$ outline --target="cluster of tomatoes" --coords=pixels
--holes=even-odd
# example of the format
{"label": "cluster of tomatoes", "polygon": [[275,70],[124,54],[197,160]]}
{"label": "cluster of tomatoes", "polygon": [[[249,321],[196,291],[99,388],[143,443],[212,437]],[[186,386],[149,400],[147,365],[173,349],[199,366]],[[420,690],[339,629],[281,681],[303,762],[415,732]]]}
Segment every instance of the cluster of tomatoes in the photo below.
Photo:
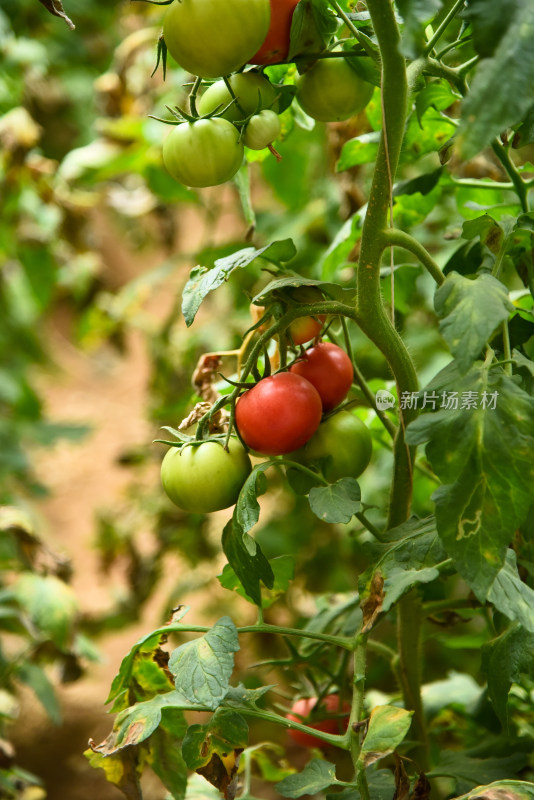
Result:
{"label": "cluster of tomatoes", "polygon": [[[196,440],[181,447],[171,447],[164,458],[161,472],[164,489],[172,501],[184,510],[205,513],[234,505],[252,468],[249,452],[256,456],[286,456],[295,464],[313,468],[330,484],[344,477],[358,477],[366,468],[371,458],[372,442],[368,429],[355,413],[339,407],[350,391],[354,375],[353,365],[347,353],[334,342],[320,340],[320,334],[325,321],[325,317],[300,316],[288,325],[287,336],[299,352],[289,367],[264,377],[237,397],[233,422],[238,436],[229,436],[227,450],[224,435],[218,440]],[[301,346],[306,343],[312,343],[305,349]]]}
{"label": "cluster of tomatoes", "polygon": [[[202,187],[221,184],[233,177],[243,162],[244,146],[256,150],[271,147],[282,131],[278,113],[284,110],[279,101],[280,89],[256,68],[235,72],[247,65],[265,66],[285,61],[289,53],[292,18],[299,0],[173,0],[164,17],[163,36],[166,48],[180,66],[198,78],[191,99],[191,115],[181,112],[174,127],[163,144],[163,161],[171,176],[187,186]],[[371,98],[373,87],[359,76],[345,57],[332,52],[306,65],[307,69],[295,80],[297,101],[311,118],[325,122],[347,119],[365,107]]]}

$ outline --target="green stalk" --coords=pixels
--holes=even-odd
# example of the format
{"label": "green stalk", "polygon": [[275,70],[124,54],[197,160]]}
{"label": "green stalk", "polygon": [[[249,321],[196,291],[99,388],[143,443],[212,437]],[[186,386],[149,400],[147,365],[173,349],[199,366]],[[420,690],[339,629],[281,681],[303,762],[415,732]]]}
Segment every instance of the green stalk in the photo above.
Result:
{"label": "green stalk", "polygon": [[[380,143],[362,234],[359,268],[357,272],[357,310],[361,328],[386,357],[395,378],[399,399],[403,391],[414,392],[418,390],[417,377],[413,363],[402,340],[389,319],[382,300],[380,282],[380,268],[387,235],[392,182],[397,168],[405,126],[408,88],[404,58],[400,50],[400,38],[394,15],[392,3],[388,0],[370,0],[368,5],[382,57],[382,72],[384,128]],[[412,490],[412,454],[404,440],[404,429],[417,413],[415,409],[404,409],[394,445],[395,461],[390,504],[388,527],[404,522],[409,513]]]}
{"label": "green stalk", "polygon": [[[399,399],[403,391],[414,392],[418,391],[418,381],[413,363],[401,338],[391,323],[385,311],[380,288],[380,269],[383,252],[386,246],[392,186],[400,155],[407,114],[408,86],[405,61],[400,48],[400,34],[395,20],[393,4],[390,0],[369,0],[368,6],[382,59],[382,87],[383,127],[362,235],[359,267],[357,273],[357,309],[362,329],[385,355],[396,381]],[[427,765],[428,745],[421,698],[420,669],[420,655],[421,619],[417,595],[413,592],[402,598],[398,606],[398,632],[399,672],[406,709],[414,710],[413,733],[420,743],[416,759],[423,770]],[[413,476],[413,453],[406,445],[404,437],[406,425],[418,414],[415,409],[399,409],[401,423],[394,444],[394,466],[388,518],[388,528],[406,521],[410,512]]]}
{"label": "green stalk", "polygon": [[415,238],[406,232],[398,229],[390,229],[384,232],[384,240],[389,247],[399,247],[408,251],[417,257],[420,262],[432,276],[437,284],[440,285],[444,282],[444,276],[439,266],[434,260],[423,245],[418,242]]}

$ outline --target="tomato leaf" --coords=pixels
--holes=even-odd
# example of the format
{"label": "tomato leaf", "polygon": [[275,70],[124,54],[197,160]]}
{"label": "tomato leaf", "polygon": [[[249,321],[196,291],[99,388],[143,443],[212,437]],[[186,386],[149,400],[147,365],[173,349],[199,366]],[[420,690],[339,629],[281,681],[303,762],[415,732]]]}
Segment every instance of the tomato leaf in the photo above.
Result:
{"label": "tomato leaf", "polygon": [[495,577],[494,581],[488,593],[488,599],[499,611],[510,619],[518,622],[529,632],[534,634],[534,590],[521,580],[517,569],[516,556],[514,550],[507,550],[505,564]]}
{"label": "tomato leaf", "polygon": [[[283,555],[269,560],[270,565],[274,576],[273,588],[262,596],[262,607],[265,609],[272,605],[278,598],[282,594],[287,590],[294,577],[295,566],[293,557],[287,555]],[[251,600],[247,594],[235,572],[230,564],[226,564],[223,569],[222,574],[218,576],[218,580],[223,587],[231,591],[235,591],[241,596],[247,600]]]}
{"label": "tomato leaf", "polygon": [[[148,659],[156,661],[160,645],[166,640],[167,635],[175,630],[181,630],[181,621],[188,609],[184,607],[176,612],[171,623],[155,630],[138,640],[123,659],[118,673],[113,680],[109,695],[106,702],[116,701],[112,710],[123,710],[125,699],[128,706],[131,702],[131,696],[128,701],[128,691],[132,684],[142,684],[139,673],[143,674],[144,668],[143,663]],[[161,691],[161,685],[157,684],[157,688]]]}
{"label": "tomato leaf", "polygon": [[266,489],[266,480],[263,474],[268,468],[272,466],[272,462],[267,461],[256,465],[255,466],[242,487],[235,509],[235,520],[242,532],[246,533],[257,523],[260,513],[260,507],[257,501],[257,497],[264,493]]}
{"label": "tomato leaf", "polygon": [[468,93],[462,105],[462,116],[457,141],[460,158],[468,160],[478,153],[506,128],[520,122],[532,107],[532,86],[534,82],[534,49],[529,45],[534,35],[534,7],[532,3],[518,3],[515,11],[491,58],[483,59],[478,65]]}
{"label": "tomato leaf", "polygon": [[374,611],[386,612],[396,603],[399,598],[417,584],[431,582],[439,577],[439,572],[434,566],[446,558],[436,527],[435,517],[422,520],[410,520],[404,524],[388,531],[386,535],[391,543],[376,546],[373,551],[373,565],[360,576],[360,593],[363,603],[370,596],[376,583],[375,576],[379,576],[383,581],[381,588],[380,607]]}
{"label": "tomato leaf", "polygon": [[475,360],[479,358],[485,345],[496,331],[500,324],[506,320],[514,307],[509,299],[506,287],[494,277],[484,272],[472,280],[451,271],[440,287],[436,291],[434,301],[436,312],[440,320],[440,330],[456,359],[458,367],[462,373],[467,372]]}
{"label": "tomato leaf", "polygon": [[362,745],[359,757],[367,767],[383,757],[392,753],[405,737],[410,727],[413,712],[390,705],[376,706],[372,711],[366,735]]}
{"label": "tomato leaf", "polygon": [[184,796],[187,784],[188,771],[182,752],[182,739],[186,725],[182,712],[178,712],[174,709],[167,709],[163,708],[160,723],[157,728],[152,734],[143,749],[148,751],[145,757],[147,762],[169,792],[173,798],[180,798]]}
{"label": "tomato leaf", "polygon": [[474,786],[515,775],[526,766],[529,757],[523,752],[517,752],[502,757],[478,758],[459,752],[443,751],[434,771],[429,772],[427,776],[432,777],[433,773],[440,776],[447,775],[456,778],[459,784],[465,787],[466,781]]}
{"label": "tomato leaf", "polygon": [[238,713],[230,709],[219,708],[206,724],[196,724],[189,726],[183,740],[182,753],[188,768],[195,771],[209,763],[215,753],[219,757],[225,757],[234,749],[243,750],[248,742],[248,725],[245,719]]}
{"label": "tomato leaf", "polygon": [[441,6],[440,0],[398,0],[397,5],[399,11],[404,21],[403,38],[402,44],[403,50],[407,55],[415,56],[421,53],[425,44],[425,37],[424,33],[427,24],[439,10]]}
{"label": "tomato leaf", "polygon": [[240,581],[246,593],[257,606],[261,607],[262,602],[260,582],[264,583],[267,588],[272,589],[274,584],[274,575],[270,565],[257,542],[245,532],[236,520],[235,514],[233,519],[226,525],[222,537],[222,546],[229,563]]}
{"label": "tomato leaf", "polygon": [[305,767],[301,772],[288,776],[275,785],[275,789],[283,796],[289,798],[298,798],[304,795],[314,795],[337,783],[335,775],[336,770],[335,765],[327,761],[321,759],[313,758]]}
{"label": "tomato leaf", "polygon": [[508,713],[507,704],[509,691],[513,682],[520,682],[522,672],[534,679],[534,634],[526,630],[520,625],[516,624],[494,639],[482,648],[482,671],[486,675],[488,683],[488,693],[496,713],[504,729],[508,731]]}
{"label": "tomato leaf", "polygon": [[200,265],[193,269],[182,294],[182,311],[187,327],[191,325],[202,302],[209,293],[227,281],[235,270],[247,267],[259,256],[277,264],[285,263],[296,255],[296,249],[291,239],[281,241],[276,241],[258,250],[252,247],[245,248],[225,257],[216,260],[213,268],[209,269]]}
{"label": "tomato leaf", "polygon": [[319,519],[329,523],[348,523],[354,514],[361,510],[361,494],[359,485],[355,479],[347,477],[341,479],[335,483],[328,486],[315,487],[310,490],[309,497],[310,508]]}
{"label": "tomato leaf", "polygon": [[325,49],[338,26],[337,20],[330,8],[327,0],[300,0],[293,14],[290,35],[290,46],[288,56],[288,61],[297,56],[308,52],[317,53]]}
{"label": "tomato leaf", "polygon": [[423,393],[426,399],[440,399],[446,404],[436,412],[423,414],[407,427],[407,440],[411,445],[427,442],[426,453],[434,471],[444,483],[433,495],[436,506],[437,529],[446,551],[454,559],[457,569],[471,587],[481,602],[485,602],[497,575],[504,563],[507,548],[517,528],[524,520],[531,505],[534,480],[534,399],[521,389],[515,381],[500,372],[478,365],[462,376],[456,362],[452,362],[437,375]]}
{"label": "tomato leaf", "polygon": [[177,691],[183,694],[190,702],[205,705],[212,709],[217,708],[228,691],[229,681],[234,668],[234,653],[239,650],[238,635],[234,624],[229,617],[222,617],[205,635],[180,646],[173,651],[169,660],[169,669],[175,677],[175,684]]}

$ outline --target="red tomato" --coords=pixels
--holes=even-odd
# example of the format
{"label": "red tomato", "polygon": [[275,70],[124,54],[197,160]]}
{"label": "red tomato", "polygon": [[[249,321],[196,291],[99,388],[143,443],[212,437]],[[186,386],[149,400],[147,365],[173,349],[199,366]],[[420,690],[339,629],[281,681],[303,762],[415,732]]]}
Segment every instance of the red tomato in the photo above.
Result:
{"label": "red tomato", "polygon": [[293,14],[299,0],[271,0],[271,18],[269,30],[265,39],[262,45],[255,55],[250,59],[250,63],[266,65],[276,63],[284,60],[288,57],[290,42],[290,34]]}
{"label": "red tomato", "polygon": [[235,421],[237,429],[242,439],[249,448],[262,454],[271,455],[279,455],[291,452],[299,448],[311,438],[319,426],[322,413],[322,406],[319,394],[310,382],[300,376],[287,372],[281,372],[260,381],[238,399],[236,406]]}
{"label": "red tomato", "polygon": [[[333,734],[343,734],[347,728],[351,705],[346,701],[341,704],[337,694],[325,696],[319,708],[315,709],[317,702],[317,697],[301,698],[295,702],[286,717],[289,720],[300,722],[322,732]],[[289,729],[289,736],[297,743],[307,748],[316,747],[323,748],[328,746],[326,742],[310,734],[294,729]]]}
{"label": "red tomato", "polygon": [[333,410],[347,395],[353,382],[353,367],[350,359],[344,350],[333,343],[321,342],[305,351],[301,359],[290,367],[290,372],[300,375],[310,382],[317,390],[321,398],[324,411]]}

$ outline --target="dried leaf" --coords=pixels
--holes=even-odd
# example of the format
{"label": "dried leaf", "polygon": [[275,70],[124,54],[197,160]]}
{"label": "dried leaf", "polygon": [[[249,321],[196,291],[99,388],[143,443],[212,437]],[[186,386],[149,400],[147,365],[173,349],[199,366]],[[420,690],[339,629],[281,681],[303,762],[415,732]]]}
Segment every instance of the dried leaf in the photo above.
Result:
{"label": "dried leaf", "polygon": [[52,15],[59,17],[64,19],[67,25],[71,30],[75,30],[75,26],[71,19],[67,16],[64,10],[62,5],[61,0],[39,0]]}
{"label": "dried leaf", "polygon": [[218,754],[214,753],[211,759],[206,766],[198,768],[196,772],[201,775],[213,785],[222,793],[225,800],[234,800],[237,790],[237,775],[240,755],[243,749],[235,749],[228,753],[226,757],[221,758]]}
{"label": "dried leaf", "polygon": [[382,608],[385,595],[384,590],[384,578],[378,571],[373,575],[369,595],[362,604],[363,620],[362,632],[366,633],[371,630]]}
{"label": "dried leaf", "polygon": [[395,782],[395,791],[393,800],[408,800],[410,787],[410,780],[405,769],[403,759],[396,753],[394,753],[395,759],[395,770],[394,774]]}

